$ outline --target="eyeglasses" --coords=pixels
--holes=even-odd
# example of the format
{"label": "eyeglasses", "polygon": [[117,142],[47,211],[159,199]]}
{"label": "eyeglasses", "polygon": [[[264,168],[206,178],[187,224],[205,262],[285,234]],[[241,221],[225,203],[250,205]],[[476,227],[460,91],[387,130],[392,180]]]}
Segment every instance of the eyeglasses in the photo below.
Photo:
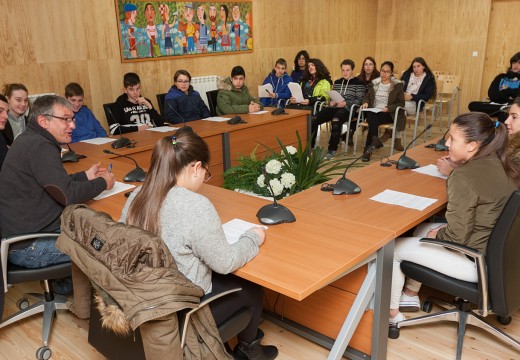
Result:
{"label": "eyeglasses", "polygon": [[380,70],[380,73],[389,74],[390,74],[393,72],[389,70]]}
{"label": "eyeglasses", "polygon": [[183,84],[190,83],[190,81],[188,80],[177,80],[177,83]]}
{"label": "eyeglasses", "polygon": [[68,125],[72,123],[75,123],[76,120],[75,117],[69,118],[62,117],[54,115],[48,114],[43,114],[43,116],[56,118],[66,122],[67,124]]}
{"label": "eyeglasses", "polygon": [[207,166],[204,166],[204,168],[206,171],[204,180],[205,184],[207,182],[211,179],[212,175]]}

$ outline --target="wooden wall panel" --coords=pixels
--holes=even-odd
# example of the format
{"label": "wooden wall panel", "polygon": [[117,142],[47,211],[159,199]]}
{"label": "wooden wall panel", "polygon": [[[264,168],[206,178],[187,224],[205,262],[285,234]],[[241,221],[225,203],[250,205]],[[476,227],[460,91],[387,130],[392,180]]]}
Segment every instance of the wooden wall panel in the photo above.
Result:
{"label": "wooden wall panel", "polygon": [[518,18],[517,14],[520,6],[520,1],[516,0],[509,0],[507,1],[493,1],[491,12],[491,19],[489,25],[489,31],[487,43],[487,50],[485,58],[481,91],[481,98],[487,97],[488,88],[494,78],[497,74],[505,72],[510,66],[509,59],[516,53],[520,51],[520,33],[517,26]]}
{"label": "wooden wall panel", "polygon": [[[477,0],[473,1],[455,0],[440,0],[436,1],[420,0],[390,0],[378,2],[377,21],[376,59],[379,63],[385,60],[392,60],[395,64],[399,76],[410,64],[411,60],[417,56],[422,56],[433,70],[441,70],[462,76],[461,86],[462,88],[461,111],[467,111],[467,105],[470,101],[480,98],[480,93],[490,14],[491,10],[491,0]],[[478,56],[472,57],[472,51],[478,51]]]}
{"label": "wooden wall panel", "polygon": [[62,95],[67,82],[78,81],[86,91],[85,102],[94,112],[100,121],[106,125],[102,104],[113,101],[123,91],[122,77],[125,72],[136,71],[142,79],[143,95],[149,98],[156,104],[155,94],[167,91],[171,85],[173,75],[178,68],[185,68],[194,76],[213,75],[228,76],[232,67],[239,64],[246,69],[247,81],[254,94],[257,86],[272,68],[277,58],[284,57],[292,68],[292,61],[297,51],[307,49],[313,57],[320,57],[329,68],[335,79],[340,76],[339,63],[347,56],[360,63],[365,55],[375,53],[377,0],[331,0],[319,5],[314,0],[254,0],[253,15],[254,49],[253,53],[126,63],[120,63],[115,5],[113,0],[78,0],[72,1],[50,0],[41,1],[27,0],[0,0],[0,6],[6,11],[0,24],[0,35],[3,43],[0,49],[0,84],[7,82],[20,82],[25,84],[31,93],[55,92]]}

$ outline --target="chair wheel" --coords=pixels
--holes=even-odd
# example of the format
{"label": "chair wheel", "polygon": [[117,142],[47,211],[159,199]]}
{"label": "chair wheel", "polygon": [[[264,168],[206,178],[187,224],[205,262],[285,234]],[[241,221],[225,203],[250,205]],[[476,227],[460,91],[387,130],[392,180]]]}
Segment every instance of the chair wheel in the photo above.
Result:
{"label": "chair wheel", "polygon": [[421,309],[422,311],[427,313],[431,313],[433,305],[431,301],[427,300],[421,304]]}
{"label": "chair wheel", "polygon": [[16,304],[18,308],[18,309],[23,310],[29,307],[30,304],[29,303],[28,299],[24,297],[19,299]]}
{"label": "chair wheel", "polygon": [[36,352],[36,356],[38,360],[47,360],[51,358],[52,352],[50,348],[46,346],[42,346],[44,347],[40,347]]}
{"label": "chair wheel", "polygon": [[512,320],[511,316],[503,316],[497,315],[497,320],[500,324],[505,325],[506,325],[510,324]]}
{"label": "chair wheel", "polygon": [[398,339],[400,335],[400,329],[395,326],[396,325],[392,325],[389,327],[388,336],[391,339]]}

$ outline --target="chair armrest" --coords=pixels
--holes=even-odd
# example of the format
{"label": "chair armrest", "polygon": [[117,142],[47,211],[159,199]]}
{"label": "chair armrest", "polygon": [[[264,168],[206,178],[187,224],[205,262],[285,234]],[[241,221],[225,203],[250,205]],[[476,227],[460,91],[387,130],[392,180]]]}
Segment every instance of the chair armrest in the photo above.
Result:
{"label": "chair armrest", "polygon": [[442,246],[451,250],[459,251],[459,252],[476,260],[479,258],[484,258],[484,254],[479,251],[464,245],[459,244],[447,241],[429,238],[422,238],[419,242],[427,243],[435,245]]}
{"label": "chair armrest", "polygon": [[181,340],[181,348],[183,348],[186,340],[186,332],[189,322],[190,316],[197,311],[210,303],[215,300],[232,293],[237,292],[242,290],[242,288],[235,288],[219,292],[212,292],[207,294],[202,297],[198,307],[195,308],[186,313],[185,317],[184,322]]}
{"label": "chair armrest", "polygon": [[37,238],[42,237],[56,237],[56,238],[60,235],[56,233],[36,233],[32,234],[29,234],[14,236],[7,238],[1,239],[0,250],[1,258],[0,258],[2,269],[3,278],[4,286],[4,292],[7,292],[7,267],[9,248],[10,244],[13,244],[19,242]]}
{"label": "chair armrest", "polygon": [[406,117],[406,111],[404,107],[398,106],[395,111],[394,123],[396,123],[398,116],[399,111],[402,110],[404,111]]}
{"label": "chair armrest", "polygon": [[318,101],[314,103],[313,111],[312,115],[315,115],[320,109],[321,111],[321,106],[323,106],[324,101]]}

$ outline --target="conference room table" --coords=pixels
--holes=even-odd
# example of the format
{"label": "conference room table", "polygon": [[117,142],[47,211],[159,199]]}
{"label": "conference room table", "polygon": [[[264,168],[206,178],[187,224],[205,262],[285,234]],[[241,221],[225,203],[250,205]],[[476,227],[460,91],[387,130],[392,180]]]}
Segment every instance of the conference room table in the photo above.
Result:
{"label": "conference room table", "polygon": [[[220,187],[223,183],[222,174],[228,169],[238,164],[238,157],[250,155],[256,147],[256,154],[260,157],[271,149],[278,152],[280,148],[279,141],[286,146],[290,145],[297,146],[297,131],[301,138],[304,147],[310,134],[310,120],[309,111],[287,109],[286,114],[272,115],[270,111],[260,114],[241,114],[240,116],[247,123],[231,125],[225,121],[221,122],[202,120],[191,121],[185,124],[205,140],[210,150],[210,160],[209,169],[213,176],[209,183]],[[150,162],[151,155],[157,141],[166,136],[172,136],[178,128],[183,127],[183,123],[168,126],[172,129],[167,132],[159,132],[152,129],[124,134],[134,145],[113,150],[111,143],[99,145],[83,142],[74,143],[70,145],[75,152],[86,155],[95,155],[101,157],[114,158],[118,155],[104,153],[104,151],[110,151],[120,155],[129,156],[137,162],[141,167],[146,168]],[[229,119],[235,115],[223,115]],[[119,134],[111,137],[118,138]]]}
{"label": "conference room table", "polygon": [[[371,358],[380,359],[386,358],[390,285],[394,239],[404,232],[442,209],[446,201],[444,180],[406,170],[402,171],[373,164],[346,175],[362,187],[362,194],[334,196],[330,193],[320,191],[318,186],[280,201],[293,212],[297,220],[293,223],[270,226],[266,232],[266,240],[257,257],[235,273],[240,276],[277,293],[299,302],[326,288],[330,284],[341,280],[346,274],[359,272],[366,263],[368,269],[363,272],[361,287],[348,304],[340,303],[347,313],[344,318],[343,327],[335,339],[328,359],[340,359],[344,354],[355,359],[359,352],[345,351],[362,317],[366,315],[368,309],[373,309],[373,320],[370,333],[369,350]],[[270,201],[205,184],[199,192],[209,198],[215,206],[223,223],[237,217],[257,224],[256,211]],[[422,211],[414,210],[375,202],[368,198],[387,188],[423,196],[438,198],[437,202]],[[65,166],[69,172],[82,170],[99,161],[105,166],[111,163],[117,180],[122,181],[123,176],[135,167],[123,158],[109,158],[97,149],[92,154],[89,148],[79,146],[73,150],[86,154],[87,158],[77,163],[70,163]],[[97,210],[107,212],[115,219],[119,218],[126,199],[123,192],[98,201],[92,200],[86,204]],[[423,164],[433,163],[441,154],[420,146],[409,151],[409,155]],[[139,142],[144,145],[145,141],[138,136]],[[297,327],[292,327],[296,332],[301,334]]]}

